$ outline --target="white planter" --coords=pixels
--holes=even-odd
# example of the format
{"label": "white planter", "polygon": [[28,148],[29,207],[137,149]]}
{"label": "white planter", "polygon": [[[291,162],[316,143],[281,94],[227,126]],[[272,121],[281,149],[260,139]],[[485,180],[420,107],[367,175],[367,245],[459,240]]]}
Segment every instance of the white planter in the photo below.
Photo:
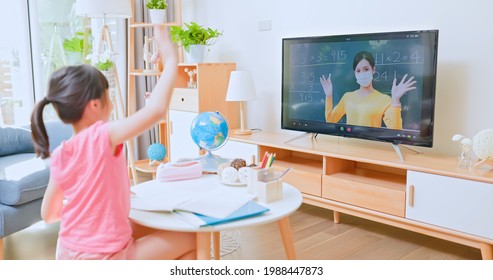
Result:
{"label": "white planter", "polygon": [[206,46],[207,45],[190,45],[190,48],[188,52],[185,52],[185,58],[186,62],[191,63],[203,63],[206,56],[205,52]]}
{"label": "white planter", "polygon": [[115,76],[113,70],[109,70],[105,71],[104,70],[100,70],[102,74],[106,77],[107,80],[109,85],[109,89],[112,90],[115,86]]}
{"label": "white planter", "polygon": [[149,9],[149,14],[151,23],[157,23],[155,24],[165,23],[166,21],[166,9]]}

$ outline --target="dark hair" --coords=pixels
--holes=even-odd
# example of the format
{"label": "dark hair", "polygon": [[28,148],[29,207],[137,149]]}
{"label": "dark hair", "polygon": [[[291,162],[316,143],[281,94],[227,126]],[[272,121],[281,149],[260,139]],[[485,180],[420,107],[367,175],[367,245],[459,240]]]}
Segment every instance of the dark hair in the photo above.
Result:
{"label": "dark hair", "polygon": [[354,71],[357,65],[361,60],[366,59],[373,69],[375,66],[375,60],[373,56],[370,52],[366,51],[361,51],[355,55],[353,62],[353,69]]}
{"label": "dark hair", "polygon": [[47,104],[52,103],[54,108],[62,122],[72,124],[80,120],[88,102],[95,99],[101,99],[104,105],[105,103],[104,93],[108,88],[108,82],[104,75],[94,67],[87,65],[80,65],[76,66],[68,66],[61,68],[53,73],[50,78],[47,96],[36,104],[31,116],[31,127],[33,143],[36,154],[44,159],[50,156],[48,135],[43,120],[43,110]]}

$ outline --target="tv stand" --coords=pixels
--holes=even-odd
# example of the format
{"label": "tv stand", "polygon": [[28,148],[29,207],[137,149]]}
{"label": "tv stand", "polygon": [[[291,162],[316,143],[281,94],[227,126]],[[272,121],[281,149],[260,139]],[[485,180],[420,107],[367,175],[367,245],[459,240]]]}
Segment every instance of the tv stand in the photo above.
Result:
{"label": "tv stand", "polygon": [[404,162],[404,158],[402,153],[400,149],[400,147],[402,147],[411,151],[415,152],[417,154],[422,154],[422,152],[416,150],[406,146],[399,146],[399,144],[392,144],[393,147],[399,158],[401,162]]}
{"label": "tv stand", "polygon": [[333,137],[321,135],[316,142],[309,138],[300,138],[294,143],[289,143],[292,135],[279,132],[270,132],[262,131],[249,136],[231,137],[229,140],[257,145],[258,155],[262,155],[266,152],[276,153],[276,159],[272,167],[281,169],[292,168],[283,181],[296,187],[303,193],[303,202],[315,206],[332,210],[334,223],[343,222],[340,212],[351,215],[439,238],[480,249],[483,259],[493,259],[493,198],[493,169],[464,169],[457,167],[456,157],[428,154],[422,155],[407,153],[405,162],[396,158],[394,151],[389,150],[387,144],[379,142],[339,141]]}
{"label": "tv stand", "polygon": [[288,143],[305,137],[311,135],[311,139],[315,139],[318,135],[318,133],[312,133],[306,132],[302,134],[295,137],[284,142],[284,143]]}

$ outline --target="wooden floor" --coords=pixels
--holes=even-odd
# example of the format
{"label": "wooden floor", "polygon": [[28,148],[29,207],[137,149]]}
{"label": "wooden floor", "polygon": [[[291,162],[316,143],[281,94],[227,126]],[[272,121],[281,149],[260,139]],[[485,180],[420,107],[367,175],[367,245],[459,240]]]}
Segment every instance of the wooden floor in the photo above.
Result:
{"label": "wooden floor", "polygon": [[[302,260],[429,260],[441,260],[452,259],[456,260],[481,259],[480,250],[374,222],[341,213],[341,224],[333,224],[333,211],[303,204],[300,209],[290,216],[290,220],[297,257]],[[41,222],[4,239],[4,258],[8,260],[49,260],[55,258],[57,235],[59,228],[58,224],[47,225]],[[262,226],[222,233],[226,236],[232,236],[240,240],[239,247],[233,252],[221,257],[230,260],[282,260],[286,258],[277,223],[273,223]],[[151,179],[150,175],[139,173],[139,182],[143,182]]]}
{"label": "wooden floor", "polygon": [[[298,259],[337,260],[392,260],[407,259],[420,260],[433,259],[437,260],[452,259],[481,259],[480,250],[389,226],[342,214],[340,224],[334,224],[332,220],[332,211],[323,209],[308,205],[304,205],[290,217]],[[5,259],[54,259],[58,226],[39,223],[32,227],[8,237],[4,241]],[[235,260],[239,259],[276,260],[286,259],[277,225],[275,223],[228,233],[234,236],[238,236],[241,244],[237,250],[223,257],[223,259]]]}

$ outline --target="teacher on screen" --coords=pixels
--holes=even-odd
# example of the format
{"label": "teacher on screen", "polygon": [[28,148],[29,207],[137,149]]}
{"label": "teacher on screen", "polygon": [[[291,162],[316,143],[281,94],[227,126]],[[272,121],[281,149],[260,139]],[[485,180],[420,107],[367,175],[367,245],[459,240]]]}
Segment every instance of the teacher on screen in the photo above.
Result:
{"label": "teacher on screen", "polygon": [[355,55],[353,62],[353,68],[357,83],[360,85],[360,88],[351,92],[346,92],[334,108],[332,100],[333,88],[330,73],[327,78],[323,75],[320,80],[323,89],[326,96],[325,111],[326,122],[337,123],[346,114],[347,124],[374,127],[381,127],[382,118],[387,128],[396,129],[402,129],[401,105],[400,98],[408,92],[417,88],[413,86],[416,82],[412,76],[406,82],[407,74],[403,76],[402,80],[397,85],[394,77],[391,93],[391,97],[378,91],[373,88],[373,75],[376,71],[375,64],[375,60],[372,54],[366,51],[361,51]]}

